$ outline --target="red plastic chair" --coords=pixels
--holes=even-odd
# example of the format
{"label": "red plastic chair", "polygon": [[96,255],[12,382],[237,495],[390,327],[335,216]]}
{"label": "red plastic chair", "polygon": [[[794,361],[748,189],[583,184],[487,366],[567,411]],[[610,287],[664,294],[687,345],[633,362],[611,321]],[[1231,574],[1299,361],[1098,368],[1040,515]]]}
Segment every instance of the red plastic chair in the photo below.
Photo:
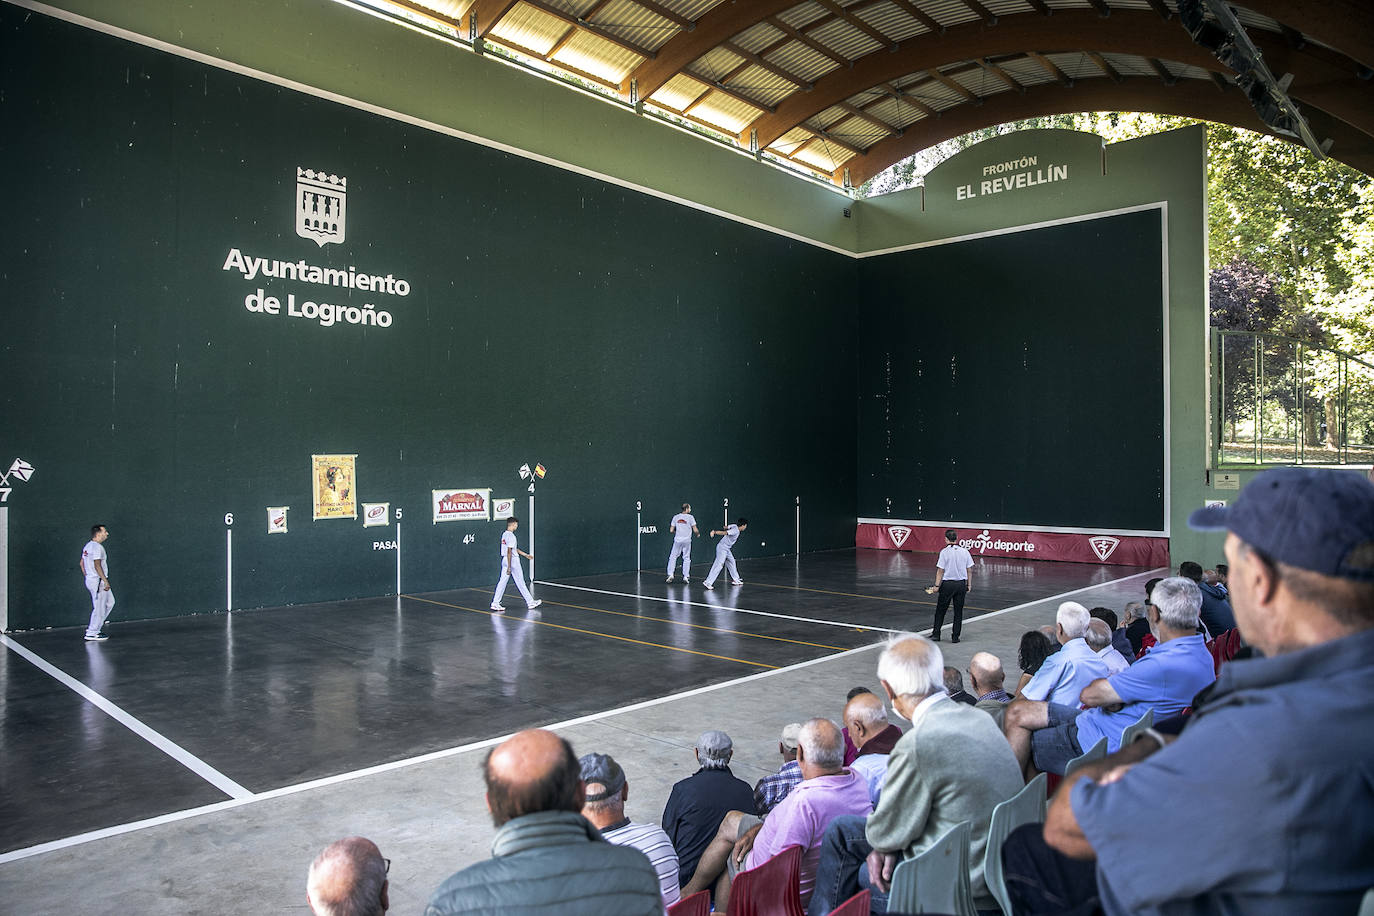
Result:
{"label": "red plastic chair", "polygon": [[800,897],[800,866],[802,847],[794,844],[754,869],[737,873],[733,879],[727,912],[728,916],[806,916]]}
{"label": "red plastic chair", "polygon": [[707,889],[686,897],[682,898],[676,903],[667,908],[667,916],[710,916],[711,908],[711,892]]}
{"label": "red plastic chair", "polygon": [[863,889],[833,910],[828,916],[869,916],[871,908],[871,891]]}

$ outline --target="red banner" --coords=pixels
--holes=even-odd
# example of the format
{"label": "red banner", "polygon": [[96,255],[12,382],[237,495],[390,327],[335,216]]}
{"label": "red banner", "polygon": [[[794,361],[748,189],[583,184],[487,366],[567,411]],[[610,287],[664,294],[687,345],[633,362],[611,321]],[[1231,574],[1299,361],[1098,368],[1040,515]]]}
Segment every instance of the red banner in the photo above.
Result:
{"label": "red banner", "polygon": [[[1169,543],[1166,537],[1135,536],[980,528],[958,529],[960,545],[965,547],[975,556],[1009,557],[1113,565],[1164,567],[1169,565]],[[945,545],[945,526],[859,523],[857,527],[856,547],[938,553]]]}

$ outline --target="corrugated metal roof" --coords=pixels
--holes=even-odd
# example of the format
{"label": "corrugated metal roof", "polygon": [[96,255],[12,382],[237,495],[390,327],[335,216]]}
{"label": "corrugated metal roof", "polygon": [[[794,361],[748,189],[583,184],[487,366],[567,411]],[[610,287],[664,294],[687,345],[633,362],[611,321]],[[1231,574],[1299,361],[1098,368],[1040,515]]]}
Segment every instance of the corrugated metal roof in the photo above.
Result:
{"label": "corrugated metal roof", "polygon": [[719,46],[703,55],[690,65],[690,69],[701,77],[705,77],[711,80],[719,80],[745,62],[745,59],[734,52]]}
{"label": "corrugated metal roof", "polygon": [[798,30],[806,31],[806,27],[821,19],[829,17],[833,15],[829,10],[814,2],[808,0],[779,14],[777,18]]}
{"label": "corrugated metal roof", "polygon": [[879,49],[884,46],[869,36],[838,17],[807,32],[808,36],[830,48],[847,58],[853,60]]}
{"label": "corrugated metal roof", "polygon": [[855,16],[895,41],[902,41],[912,36],[930,32],[928,28],[905,10],[889,2],[879,4],[854,12]]}
{"label": "corrugated metal roof", "polygon": [[799,41],[792,41],[765,57],[766,60],[803,79],[812,82],[841,66],[833,60]]}
{"label": "corrugated metal roof", "polygon": [[682,111],[710,88],[707,84],[686,74],[680,74],[675,76],[651,95],[649,99],[674,110]]}
{"label": "corrugated metal roof", "polygon": [[728,87],[753,99],[757,99],[763,105],[772,106],[782,98],[793,93],[797,88],[795,84],[755,65],[751,65],[726,83]]}
{"label": "corrugated metal roof", "polygon": [[916,4],[919,8],[946,27],[966,22],[979,21],[980,17],[966,5],[958,0],[925,0]]}
{"label": "corrugated metal roof", "polygon": [[681,26],[642,6],[632,0],[613,0],[592,17],[590,21],[623,39],[650,50],[656,50],[669,40],[683,31]]}
{"label": "corrugated metal roof", "polygon": [[770,144],[768,148],[783,155],[789,155],[803,143],[810,139],[815,134],[801,126],[789,131]]}
{"label": "corrugated metal roof", "polygon": [[491,37],[498,39],[508,39],[515,44],[544,56],[570,27],[559,19],[524,3],[517,3],[497,24],[490,32]]}
{"label": "corrugated metal roof", "polygon": [[645,58],[584,30],[579,31],[560,49],[553,59],[588,73],[601,77],[609,82],[619,84]]}
{"label": "corrugated metal roof", "polygon": [[692,110],[693,115],[721,128],[725,133],[738,134],[763,113],[762,109],[749,105],[721,92],[713,92],[699,105]]}
{"label": "corrugated metal roof", "polygon": [[798,160],[827,173],[832,172],[843,162],[848,160],[852,156],[851,152],[842,148],[828,144],[823,138],[818,138],[817,141],[806,147],[793,157]]}
{"label": "corrugated metal roof", "polygon": [[766,22],[761,22],[738,34],[731,40],[736,44],[745,49],[755,53],[760,53],[766,48],[787,37],[785,33]]}

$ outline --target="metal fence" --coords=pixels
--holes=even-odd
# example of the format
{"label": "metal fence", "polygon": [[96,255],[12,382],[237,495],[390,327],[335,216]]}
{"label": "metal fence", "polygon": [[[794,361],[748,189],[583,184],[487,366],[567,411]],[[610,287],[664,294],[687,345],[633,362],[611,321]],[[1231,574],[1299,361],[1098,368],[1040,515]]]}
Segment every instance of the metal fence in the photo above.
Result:
{"label": "metal fence", "polygon": [[1374,464],[1374,365],[1350,354],[1277,335],[1212,329],[1212,399],[1211,450],[1213,467],[1307,464],[1311,465]]}

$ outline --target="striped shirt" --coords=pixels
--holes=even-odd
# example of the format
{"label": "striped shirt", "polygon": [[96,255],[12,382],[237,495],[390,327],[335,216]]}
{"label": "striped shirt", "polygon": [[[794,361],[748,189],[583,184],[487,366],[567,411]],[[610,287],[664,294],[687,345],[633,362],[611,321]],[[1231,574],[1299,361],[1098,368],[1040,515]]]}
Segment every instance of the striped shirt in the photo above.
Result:
{"label": "striped shirt", "polygon": [[600,831],[603,838],[613,844],[637,848],[647,856],[659,877],[663,902],[665,907],[671,906],[680,899],[678,857],[667,835],[658,825],[633,823],[626,819],[620,825]]}

